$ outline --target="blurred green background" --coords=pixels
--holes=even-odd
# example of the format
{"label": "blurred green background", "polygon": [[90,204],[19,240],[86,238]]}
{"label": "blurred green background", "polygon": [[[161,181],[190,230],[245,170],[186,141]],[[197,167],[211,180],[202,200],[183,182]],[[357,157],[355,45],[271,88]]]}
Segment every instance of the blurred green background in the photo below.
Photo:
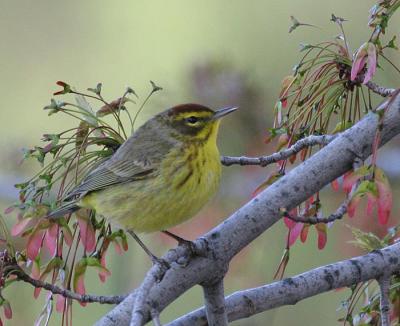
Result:
{"label": "blurred green background", "polygon": [[[369,38],[370,30],[366,27],[368,11],[375,1],[316,1],[309,0],[251,1],[213,0],[193,1],[113,1],[97,0],[75,1],[55,1],[1,0],[0,5],[0,96],[1,100],[0,117],[0,200],[1,212],[15,200],[17,193],[12,184],[23,181],[39,167],[35,164],[19,164],[23,148],[29,148],[39,143],[42,134],[57,132],[73,123],[62,115],[49,116],[41,109],[49,103],[52,93],[60,88],[54,83],[61,79],[83,90],[103,82],[103,95],[111,101],[121,95],[129,84],[143,99],[150,89],[149,79],[165,89],[153,97],[140,116],[141,123],[157,112],[176,104],[186,102],[198,102],[215,108],[226,105],[240,105],[240,112],[224,121],[220,138],[221,153],[229,155],[270,153],[273,148],[262,143],[271,124],[272,109],[283,77],[291,73],[291,68],[299,59],[299,44],[327,40],[338,34],[338,29],[330,20],[331,12],[348,19],[345,26],[352,51]],[[226,281],[226,293],[271,282],[285,244],[286,230],[282,223],[278,223],[247,248],[232,262]],[[232,167],[224,169],[224,179],[218,197],[193,220],[175,230],[184,237],[193,239],[208,230],[248,200],[252,191],[265,179],[269,169]],[[299,303],[239,321],[234,325],[335,325],[344,312],[336,310],[350,291],[345,290],[322,295]],[[104,284],[100,283],[96,274],[89,274],[86,279],[88,293],[115,294],[125,293],[139,284],[150,264],[136,244],[130,241],[130,251],[122,256],[112,254],[108,262],[113,276]],[[332,226],[325,251],[317,251],[315,231],[305,245],[296,244],[292,249],[287,276],[358,253],[345,241],[351,238],[343,222]],[[14,316],[8,325],[32,325],[44,306],[44,294],[35,302],[32,287],[17,283],[5,291],[4,296],[11,301]],[[162,321],[166,322],[202,304],[201,288],[193,288],[162,313]],[[85,308],[75,304],[73,310],[75,325],[90,325],[112,307],[92,304]],[[175,244],[158,234],[143,237],[154,251],[160,255]],[[398,177],[398,146],[387,150],[391,159],[384,161],[394,183]],[[387,71],[380,72],[377,80],[384,85],[399,87],[399,77]],[[320,28],[301,28],[288,35],[291,15]],[[326,213],[334,209],[344,195],[338,193],[329,202]],[[400,20],[397,14],[388,31],[389,36],[398,31]],[[54,312],[50,325],[59,325],[60,317]],[[355,224],[374,224],[359,218]],[[392,60],[399,60],[398,53],[393,53]],[[23,246],[23,240],[16,240],[16,246]],[[9,225],[13,222],[11,214],[7,217]],[[328,188],[323,195],[333,196]],[[395,214],[390,221],[396,223]]]}

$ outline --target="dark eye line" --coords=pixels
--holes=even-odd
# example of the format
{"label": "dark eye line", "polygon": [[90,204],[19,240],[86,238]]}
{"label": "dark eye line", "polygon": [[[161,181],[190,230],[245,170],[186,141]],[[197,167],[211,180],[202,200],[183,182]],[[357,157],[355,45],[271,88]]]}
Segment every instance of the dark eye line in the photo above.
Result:
{"label": "dark eye line", "polygon": [[200,120],[199,118],[194,116],[191,116],[185,119],[188,123],[193,124],[199,121]]}

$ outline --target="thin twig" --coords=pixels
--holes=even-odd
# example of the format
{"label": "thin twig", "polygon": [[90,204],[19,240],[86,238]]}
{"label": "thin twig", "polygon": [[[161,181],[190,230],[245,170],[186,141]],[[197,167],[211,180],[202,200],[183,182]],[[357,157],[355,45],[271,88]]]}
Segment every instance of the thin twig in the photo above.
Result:
{"label": "thin twig", "polygon": [[389,297],[390,287],[390,283],[391,275],[386,273],[383,276],[378,279],[377,280],[379,284],[380,288],[380,300],[381,322],[381,326],[390,326],[390,302]]}
{"label": "thin twig", "polygon": [[207,320],[209,325],[218,326],[224,326],[228,325],[228,320],[225,305],[224,287],[223,283],[223,279],[220,279],[219,281],[211,285],[203,285],[203,289],[204,295],[205,305]]}
{"label": "thin twig", "polygon": [[54,294],[59,294],[66,298],[73,299],[82,302],[90,303],[95,302],[102,304],[117,304],[123,301],[126,297],[126,295],[105,296],[88,294],[81,295],[72,291],[65,289],[49,283],[38,280],[32,278],[27,274],[17,265],[13,266],[8,266],[12,271],[9,273],[17,276],[17,280],[20,280],[30,284],[38,288],[43,288],[50,291]]}
{"label": "thin twig", "polygon": [[[291,216],[288,211],[284,209],[283,216],[288,218],[296,222],[306,223],[313,225],[320,223],[328,224],[336,220],[340,220],[347,212],[348,206],[353,195],[355,191],[358,187],[362,179],[358,179],[353,185],[345,200],[342,203],[335,212],[326,217],[310,216],[301,215],[297,216]],[[363,162],[357,158],[353,161],[353,170],[356,170],[362,166]]]}
{"label": "thin twig", "polygon": [[387,97],[392,95],[395,91],[395,89],[391,88],[387,88],[380,86],[377,84],[371,81],[370,81],[365,84],[372,92],[373,92],[383,97]]}
{"label": "thin twig", "polygon": [[347,211],[347,209],[350,199],[350,195],[349,197],[345,199],[335,212],[326,217],[310,216],[299,215],[297,216],[291,216],[286,210],[283,215],[288,218],[296,222],[299,222],[314,225],[314,224],[325,223],[325,224],[333,222],[333,221],[341,219]]}
{"label": "thin twig", "polygon": [[254,157],[247,157],[243,156],[239,157],[235,157],[225,156],[221,157],[221,163],[226,166],[230,166],[235,164],[242,165],[258,165],[264,167],[268,165],[288,158],[298,153],[303,149],[307,147],[318,145],[326,145],[332,141],[337,135],[311,135],[301,139],[294,144],[290,147],[286,149],[268,156]]}

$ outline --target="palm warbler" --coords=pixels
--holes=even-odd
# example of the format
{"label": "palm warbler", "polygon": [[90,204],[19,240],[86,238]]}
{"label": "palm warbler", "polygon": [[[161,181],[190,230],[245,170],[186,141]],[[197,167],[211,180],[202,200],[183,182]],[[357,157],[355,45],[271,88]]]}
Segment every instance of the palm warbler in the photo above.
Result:
{"label": "palm warbler", "polygon": [[67,196],[61,207],[50,213],[49,218],[59,217],[81,208],[92,209],[110,221],[128,231],[142,244],[134,233],[162,231],[181,223],[190,218],[199,211],[216,192],[219,184],[221,172],[220,156],[216,142],[220,118],[236,110],[233,106],[215,111],[199,104],[183,104],[169,109],[153,117],[142,126],[107,160],[87,175]]}

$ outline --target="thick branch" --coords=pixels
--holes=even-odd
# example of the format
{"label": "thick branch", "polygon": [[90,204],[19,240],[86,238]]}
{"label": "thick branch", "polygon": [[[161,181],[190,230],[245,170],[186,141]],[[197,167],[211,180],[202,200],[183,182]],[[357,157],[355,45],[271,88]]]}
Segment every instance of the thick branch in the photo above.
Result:
{"label": "thick branch", "polygon": [[[228,321],[232,321],[248,317],[261,312],[286,305],[291,305],[295,304],[301,300],[335,289],[343,287],[348,287],[357,283],[375,279],[381,279],[383,273],[391,274],[400,271],[400,244],[398,243],[380,250],[376,250],[366,255],[339,262],[314,269],[299,275],[263,286],[234,293],[226,298],[226,308],[228,315]],[[168,326],[194,326],[207,325],[206,315],[204,307],[183,316],[168,324]],[[385,285],[385,294],[389,290]]]}
{"label": "thick branch", "polygon": [[208,325],[219,326],[224,326],[228,325],[228,320],[225,305],[224,287],[223,283],[223,279],[221,279],[215,283],[211,285],[208,284],[203,286],[204,297],[205,303],[206,320]]}
{"label": "thick branch", "polygon": [[[144,312],[147,302],[147,298],[150,291],[154,284],[160,280],[161,280],[167,269],[160,263],[155,263],[152,267],[146,276],[145,280],[143,281],[141,285],[136,292],[136,296],[133,308],[132,316],[130,326],[143,325],[146,319],[146,316]],[[155,309],[154,307],[150,307],[151,311]]]}
{"label": "thick branch", "polygon": [[226,166],[230,166],[235,164],[242,165],[259,165],[264,167],[270,164],[278,162],[282,160],[287,159],[301,151],[303,149],[307,147],[318,145],[326,145],[334,139],[337,135],[312,135],[301,139],[287,149],[281,151],[268,156],[254,157],[247,157],[243,156],[239,157],[221,156],[221,163]]}
{"label": "thick branch", "polygon": [[[194,285],[204,283],[224,274],[231,259],[242,249],[281,218],[280,208],[284,207],[289,210],[299,205],[315,193],[350,169],[355,158],[365,159],[371,154],[372,146],[378,123],[378,114],[370,113],[359,122],[338,136],[331,142],[310,158],[292,170],[239,209],[222,223],[195,242],[206,242],[209,253],[206,257],[194,257],[186,267],[174,265],[167,271],[162,281],[156,284],[151,290],[148,298],[161,311],[174,300]],[[380,147],[400,132],[400,97],[398,96],[387,110],[383,120]],[[99,321],[97,325],[129,325],[134,296],[131,295]],[[150,319],[150,311],[145,311],[146,320]]]}

